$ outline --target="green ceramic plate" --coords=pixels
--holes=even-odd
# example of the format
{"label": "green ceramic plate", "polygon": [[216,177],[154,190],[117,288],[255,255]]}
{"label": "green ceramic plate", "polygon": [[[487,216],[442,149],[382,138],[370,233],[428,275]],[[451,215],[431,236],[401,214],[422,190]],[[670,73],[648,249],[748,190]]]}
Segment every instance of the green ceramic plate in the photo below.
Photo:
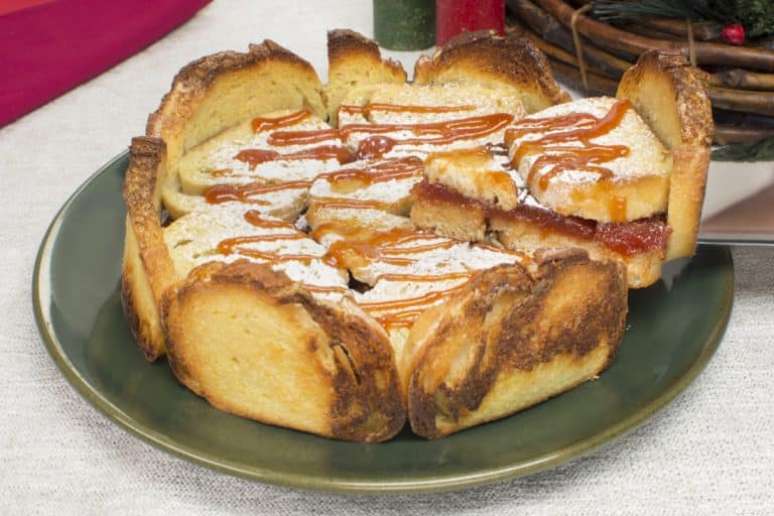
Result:
{"label": "green ceramic plate", "polygon": [[629,329],[614,364],[601,378],[519,414],[433,442],[424,441],[405,431],[390,443],[366,445],[337,442],[286,429],[268,426],[217,411],[176,382],[164,361],[149,365],[136,347],[122,315],[119,292],[120,265],[124,233],[121,188],[128,157],[124,153],[103,167],[72,196],[51,224],[40,249],[34,275],[34,305],[41,334],[49,352],[68,380],[87,400],[114,421],[154,445],[198,463],[244,477],[300,487],[344,491],[420,491],[459,488],[532,473],[572,459],[635,427],[681,392],[705,366],[718,345],[731,310],[733,295],[733,266],[728,248],[702,247],[692,261],[670,265],[663,280],[653,287],[630,294]]}

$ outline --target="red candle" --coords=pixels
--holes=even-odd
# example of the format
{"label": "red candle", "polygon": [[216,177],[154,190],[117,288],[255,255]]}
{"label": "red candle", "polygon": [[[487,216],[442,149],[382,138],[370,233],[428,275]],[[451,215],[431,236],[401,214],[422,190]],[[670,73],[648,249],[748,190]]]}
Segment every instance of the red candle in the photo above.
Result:
{"label": "red candle", "polygon": [[504,34],[505,10],[505,0],[436,0],[436,44],[441,45],[456,35],[464,31],[472,31],[488,29],[494,30],[501,34]]}

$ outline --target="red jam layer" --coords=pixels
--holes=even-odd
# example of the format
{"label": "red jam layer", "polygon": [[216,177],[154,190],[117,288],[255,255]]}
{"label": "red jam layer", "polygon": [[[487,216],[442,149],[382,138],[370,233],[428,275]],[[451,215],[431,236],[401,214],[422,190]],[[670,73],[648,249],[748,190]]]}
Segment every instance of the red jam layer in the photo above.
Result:
{"label": "red jam layer", "polygon": [[440,184],[431,184],[425,180],[415,186],[412,192],[415,197],[439,201],[460,206],[475,206],[486,211],[488,216],[493,216],[531,223],[544,231],[552,231],[583,240],[597,242],[618,253],[627,257],[642,253],[665,249],[670,230],[663,217],[659,216],[629,222],[613,223],[602,223],[577,217],[563,215],[544,208],[521,204],[511,210],[505,211],[466,197],[459,193]]}

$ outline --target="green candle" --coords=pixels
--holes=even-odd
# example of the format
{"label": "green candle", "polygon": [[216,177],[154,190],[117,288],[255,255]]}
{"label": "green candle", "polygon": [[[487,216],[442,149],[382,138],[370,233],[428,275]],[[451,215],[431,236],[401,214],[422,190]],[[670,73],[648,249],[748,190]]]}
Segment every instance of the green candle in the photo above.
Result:
{"label": "green candle", "polygon": [[435,42],[435,0],[373,0],[374,22],[374,36],[379,45],[385,48],[395,50],[417,50],[431,47]]}

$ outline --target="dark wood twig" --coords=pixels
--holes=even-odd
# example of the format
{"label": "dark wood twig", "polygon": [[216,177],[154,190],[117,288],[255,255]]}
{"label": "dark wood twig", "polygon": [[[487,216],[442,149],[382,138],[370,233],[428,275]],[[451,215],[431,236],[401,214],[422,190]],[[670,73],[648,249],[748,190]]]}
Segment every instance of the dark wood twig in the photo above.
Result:
{"label": "dark wood twig", "polygon": [[[635,55],[651,49],[680,52],[688,57],[688,45],[684,42],[659,40],[636,35],[595,20],[582,14],[577,21],[577,30],[586,37],[592,39],[596,44],[611,48],[621,49]],[[749,47],[735,47],[718,43],[699,42],[694,45],[698,64],[745,67],[774,73],[774,53],[761,48]],[[568,27],[575,9],[561,0],[536,0],[537,4],[553,16],[563,25]]]}

